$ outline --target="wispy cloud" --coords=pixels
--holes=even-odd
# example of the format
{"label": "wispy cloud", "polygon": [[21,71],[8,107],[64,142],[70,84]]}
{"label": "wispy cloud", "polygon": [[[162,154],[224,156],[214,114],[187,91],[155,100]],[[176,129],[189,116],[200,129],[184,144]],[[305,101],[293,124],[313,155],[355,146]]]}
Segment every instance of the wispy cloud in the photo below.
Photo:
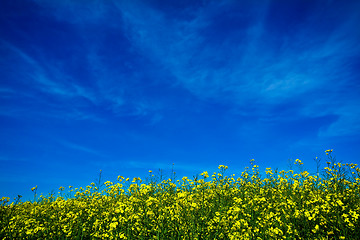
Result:
{"label": "wispy cloud", "polygon": [[[347,79],[360,77],[351,73],[352,60],[360,54],[359,40],[360,34],[356,27],[360,20],[357,14],[349,14],[347,19],[338,18],[335,26],[331,29],[326,22],[326,14],[337,14],[327,9],[334,9],[333,3],[328,3],[321,7],[322,11],[318,11],[319,6],[314,3],[313,11],[310,10],[299,26],[295,25],[290,34],[280,29],[272,29],[272,16],[279,14],[270,6],[275,2],[269,1],[263,4],[239,3],[231,1],[214,1],[177,10],[179,14],[172,16],[161,10],[156,4],[143,1],[116,1],[109,3],[91,1],[86,7],[70,0],[59,3],[37,0],[36,2],[45,9],[49,9],[47,16],[53,15],[58,21],[68,22],[73,27],[86,34],[90,39],[83,38],[82,57],[89,70],[89,80],[91,87],[83,86],[67,69],[68,65],[62,62],[52,62],[48,64],[12,45],[6,45],[18,59],[32,68],[27,77],[33,81],[36,89],[45,93],[58,96],[66,101],[79,97],[86,99],[91,104],[104,107],[118,116],[129,115],[148,118],[150,123],[155,123],[164,117],[160,111],[169,106],[154,98],[144,97],[146,89],[143,85],[144,81],[159,81],[150,69],[155,66],[167,77],[162,81],[174,88],[184,88],[199,99],[211,99],[230,104],[235,108],[232,112],[242,115],[255,114],[266,118],[275,113],[268,112],[269,106],[275,106],[289,100],[301,102],[295,118],[299,116],[323,116],[329,114],[339,115],[339,121],[332,126],[341,129],[338,133],[358,131],[356,104],[351,104],[346,100],[339,100],[337,111],[323,103],[342,96],[328,96],[321,94],[322,101],[315,96],[317,92],[325,91],[332,95],[331,87],[346,89]],[[83,26],[95,26],[106,21],[106,28],[118,33],[111,43],[126,49],[127,59],[119,57],[111,63],[109,54],[105,52],[106,36],[92,32]],[[226,14],[235,7],[237,11],[236,15]],[[360,97],[354,96],[351,101],[358,103]],[[75,108],[76,112],[85,115],[85,111]],[[324,32],[318,35],[313,29]],[[157,63],[150,66],[143,63]],[[344,109],[349,110],[351,114],[346,113]]]}
{"label": "wispy cloud", "polygon": [[[339,19],[338,27],[329,32],[318,35],[309,30],[316,24],[318,29],[328,27],[321,24],[320,17],[311,12],[304,25],[292,34],[278,34],[270,32],[266,24],[267,19],[262,16],[274,15],[265,4],[262,8],[252,9],[258,13],[254,19],[247,19],[249,23],[238,27],[232,22],[224,22],[223,27],[233,27],[232,31],[225,31],[223,36],[206,35],[215,26],[214,9],[220,12],[232,7],[231,5],[213,3],[204,7],[195,14],[193,18],[183,19],[168,19],[167,15],[153,7],[140,2],[133,2],[126,5],[118,4],[118,9],[122,11],[127,29],[126,33],[138,49],[149,58],[161,63],[167,70],[175,76],[179,84],[198,97],[225,100],[234,104],[235,108],[246,106],[251,102],[257,110],[257,114],[262,114],[264,110],[263,106],[276,105],[291,99],[296,99],[311,112],[299,109],[298,114],[308,114],[308,117],[325,115],[330,113],[340,115],[339,121],[330,128],[338,128],[337,134],[348,132],[358,131],[359,120],[355,120],[358,113],[355,108],[359,104],[353,104],[354,108],[349,109],[347,101],[339,101],[340,107],[336,110],[328,106],[316,107],[316,92],[325,91],[331,94],[331,87],[346,88],[347,79],[360,76],[348,76],[352,59],[360,54],[360,49],[357,43],[360,39],[358,31],[353,32],[360,18],[352,14],[348,20]],[[320,95],[329,102],[333,96]],[[359,103],[359,96],[352,100]],[[340,94],[334,98],[344,98]],[[347,113],[345,108],[352,113]],[[307,105],[313,105],[310,109]],[[233,43],[239,41],[238,45]]]}
{"label": "wispy cloud", "polygon": [[167,170],[167,171],[172,169],[176,171],[198,172],[201,173],[201,172],[206,170],[203,165],[194,163],[190,165],[188,164],[174,163],[174,166],[170,160],[145,161],[131,160],[130,160],[128,161],[124,161],[124,162],[127,166],[128,167],[137,169],[138,168],[147,168],[152,171],[155,172],[160,169],[161,170]]}
{"label": "wispy cloud", "polygon": [[36,3],[47,11],[45,14],[50,14],[56,17],[57,20],[71,23],[81,25],[85,23],[88,24],[99,24],[99,22],[106,20],[108,16],[109,10],[111,10],[111,1],[108,1],[106,5],[101,1],[94,0],[92,1],[88,1],[86,5],[82,3],[76,1],[68,0],[64,0],[60,2],[56,2],[40,0],[34,0]]}
{"label": "wispy cloud", "polygon": [[[16,68],[16,72],[15,69],[6,73],[7,75],[13,74],[11,82],[4,82],[2,88],[4,92],[6,89],[6,95],[0,96],[15,99],[24,98],[30,101],[38,103],[40,100],[42,105],[47,105],[57,111],[61,110],[64,114],[58,112],[52,117],[68,115],[72,112],[75,113],[74,117],[78,119],[80,110],[72,103],[74,99],[79,98],[85,99],[92,104],[98,104],[98,100],[91,90],[85,88],[79,84],[69,75],[65,74],[65,69],[59,69],[54,61],[59,61],[55,59],[50,59],[46,62],[36,59],[38,58],[42,59],[42,56],[32,56],[14,45],[4,41],[1,41],[1,47],[7,51],[7,61],[11,62]],[[58,103],[54,109],[54,104],[44,99],[42,94],[53,97],[65,103],[60,110]],[[37,51],[42,52],[41,47]],[[86,113],[82,113],[83,118]],[[21,107],[21,104],[16,107]]]}
{"label": "wispy cloud", "polygon": [[94,148],[89,148],[89,147],[78,144],[72,142],[66,141],[60,141],[60,144],[64,146],[65,147],[73,149],[73,150],[85,153],[102,157],[106,157],[105,155],[98,151],[93,149]]}
{"label": "wispy cloud", "polygon": [[[335,108],[331,112],[339,116],[338,120],[325,129],[321,129],[319,133],[319,137],[340,136],[354,136],[360,134],[360,123],[359,119],[360,113],[360,102],[357,98],[354,102],[349,102],[347,101],[343,103],[338,107],[331,106],[329,107]],[[316,114],[314,110],[314,115]]]}

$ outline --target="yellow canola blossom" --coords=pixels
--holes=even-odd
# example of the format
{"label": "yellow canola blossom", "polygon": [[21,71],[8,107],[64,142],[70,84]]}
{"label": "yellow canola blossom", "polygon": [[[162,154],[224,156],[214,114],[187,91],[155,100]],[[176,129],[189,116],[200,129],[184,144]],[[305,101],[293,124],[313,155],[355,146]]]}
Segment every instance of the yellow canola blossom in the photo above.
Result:
{"label": "yellow canola blossom", "polygon": [[[134,178],[132,182],[119,175],[117,184],[110,181],[104,182],[101,187],[93,183],[85,188],[71,188],[69,197],[63,192],[64,188],[60,186],[61,196],[40,197],[35,201],[9,203],[10,199],[6,197],[0,198],[0,239],[189,239],[351,239],[358,239],[360,226],[360,169],[354,164],[328,164],[321,175],[314,175],[306,171],[298,172],[292,170],[286,171],[279,171],[269,168],[265,170],[266,178],[262,178],[257,165],[253,165],[253,169],[247,169],[235,178],[234,174],[227,177],[225,170],[229,167],[219,164],[219,171],[210,179],[207,170],[200,174],[203,178],[190,179],[185,177],[179,180],[169,179],[156,182],[145,183],[139,178]],[[301,165],[301,160],[297,159],[295,163]],[[347,169],[352,174],[344,174]],[[31,189],[36,194],[37,187]],[[329,149],[325,153],[332,153]]]}

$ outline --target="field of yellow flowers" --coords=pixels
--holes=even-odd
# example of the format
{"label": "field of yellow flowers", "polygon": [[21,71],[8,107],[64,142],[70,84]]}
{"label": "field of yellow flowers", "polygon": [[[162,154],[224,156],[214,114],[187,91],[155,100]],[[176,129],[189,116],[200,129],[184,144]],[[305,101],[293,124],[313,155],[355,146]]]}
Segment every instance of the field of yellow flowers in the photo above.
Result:
{"label": "field of yellow flowers", "polygon": [[[9,198],[3,197],[0,202],[0,239],[187,239],[191,240],[196,239],[360,239],[360,170],[356,164],[346,164],[336,163],[331,155],[331,150],[326,150],[329,160],[323,171],[312,176],[306,171],[277,171],[267,168],[263,178],[259,172],[259,167],[251,160],[251,168],[246,168],[237,179],[235,175],[225,176],[227,166],[219,165],[219,171],[210,176],[206,171],[193,179],[184,177],[180,180],[170,179],[155,182],[153,177],[144,184],[139,177],[132,180],[119,176],[116,183],[108,181],[103,184],[103,190],[95,182],[84,188],[70,188],[68,198],[63,195],[56,196],[51,194],[47,197],[41,196],[33,201],[9,203]],[[294,164],[302,165],[301,160],[297,159]],[[60,191],[64,194],[64,188],[60,186]],[[36,193],[36,188],[31,189]]]}

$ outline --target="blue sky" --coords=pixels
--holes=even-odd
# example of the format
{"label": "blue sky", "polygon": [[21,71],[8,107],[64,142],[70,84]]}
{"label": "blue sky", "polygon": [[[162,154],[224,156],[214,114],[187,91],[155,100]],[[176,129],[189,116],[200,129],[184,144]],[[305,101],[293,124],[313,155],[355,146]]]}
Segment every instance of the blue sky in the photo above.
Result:
{"label": "blue sky", "polygon": [[213,173],[220,164],[229,165],[229,173],[240,174],[253,158],[262,169],[269,167],[288,170],[289,160],[302,159],[305,168],[311,172],[316,170],[313,159],[317,156],[326,159],[325,150],[334,149],[334,155],[344,162],[359,163],[360,127],[360,1],[339,1],[274,1],[170,1],[152,0],[96,1],[2,0],[0,4],[0,195],[32,197],[31,188],[37,185],[39,192],[46,194],[63,186],[85,186],[96,180],[101,168],[104,180],[115,180],[118,175],[146,178],[149,170],[163,169],[165,176],[169,176],[173,166],[178,177],[186,176],[191,177],[206,170]]}

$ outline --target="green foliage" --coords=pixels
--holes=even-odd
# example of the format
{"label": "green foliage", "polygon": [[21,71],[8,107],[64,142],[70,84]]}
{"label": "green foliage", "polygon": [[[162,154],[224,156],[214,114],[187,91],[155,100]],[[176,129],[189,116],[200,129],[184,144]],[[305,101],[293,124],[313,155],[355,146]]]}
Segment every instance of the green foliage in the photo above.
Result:
{"label": "green foliage", "polygon": [[[219,165],[219,171],[210,176],[206,171],[193,179],[185,177],[179,180],[172,178],[155,180],[150,170],[150,179],[146,185],[140,178],[129,179],[119,176],[116,183],[108,181],[102,184],[92,183],[85,188],[74,189],[70,186],[67,196],[51,194],[47,197],[41,196],[36,198],[36,186],[33,190],[36,201],[21,202],[19,197],[16,202],[8,204],[10,199],[3,197],[0,202],[0,239],[7,239],[192,239],[356,239],[360,234],[360,187],[360,170],[356,164],[347,164],[335,163],[330,150],[326,150],[329,161],[321,174],[311,176],[306,170],[296,173],[292,170],[286,171],[279,171],[266,168],[265,177],[261,178],[258,167],[251,160],[251,171],[247,168],[236,180],[235,175],[225,176],[227,166]],[[301,160],[297,159],[294,164],[302,166]],[[64,186],[60,188],[61,194],[65,190]]]}

